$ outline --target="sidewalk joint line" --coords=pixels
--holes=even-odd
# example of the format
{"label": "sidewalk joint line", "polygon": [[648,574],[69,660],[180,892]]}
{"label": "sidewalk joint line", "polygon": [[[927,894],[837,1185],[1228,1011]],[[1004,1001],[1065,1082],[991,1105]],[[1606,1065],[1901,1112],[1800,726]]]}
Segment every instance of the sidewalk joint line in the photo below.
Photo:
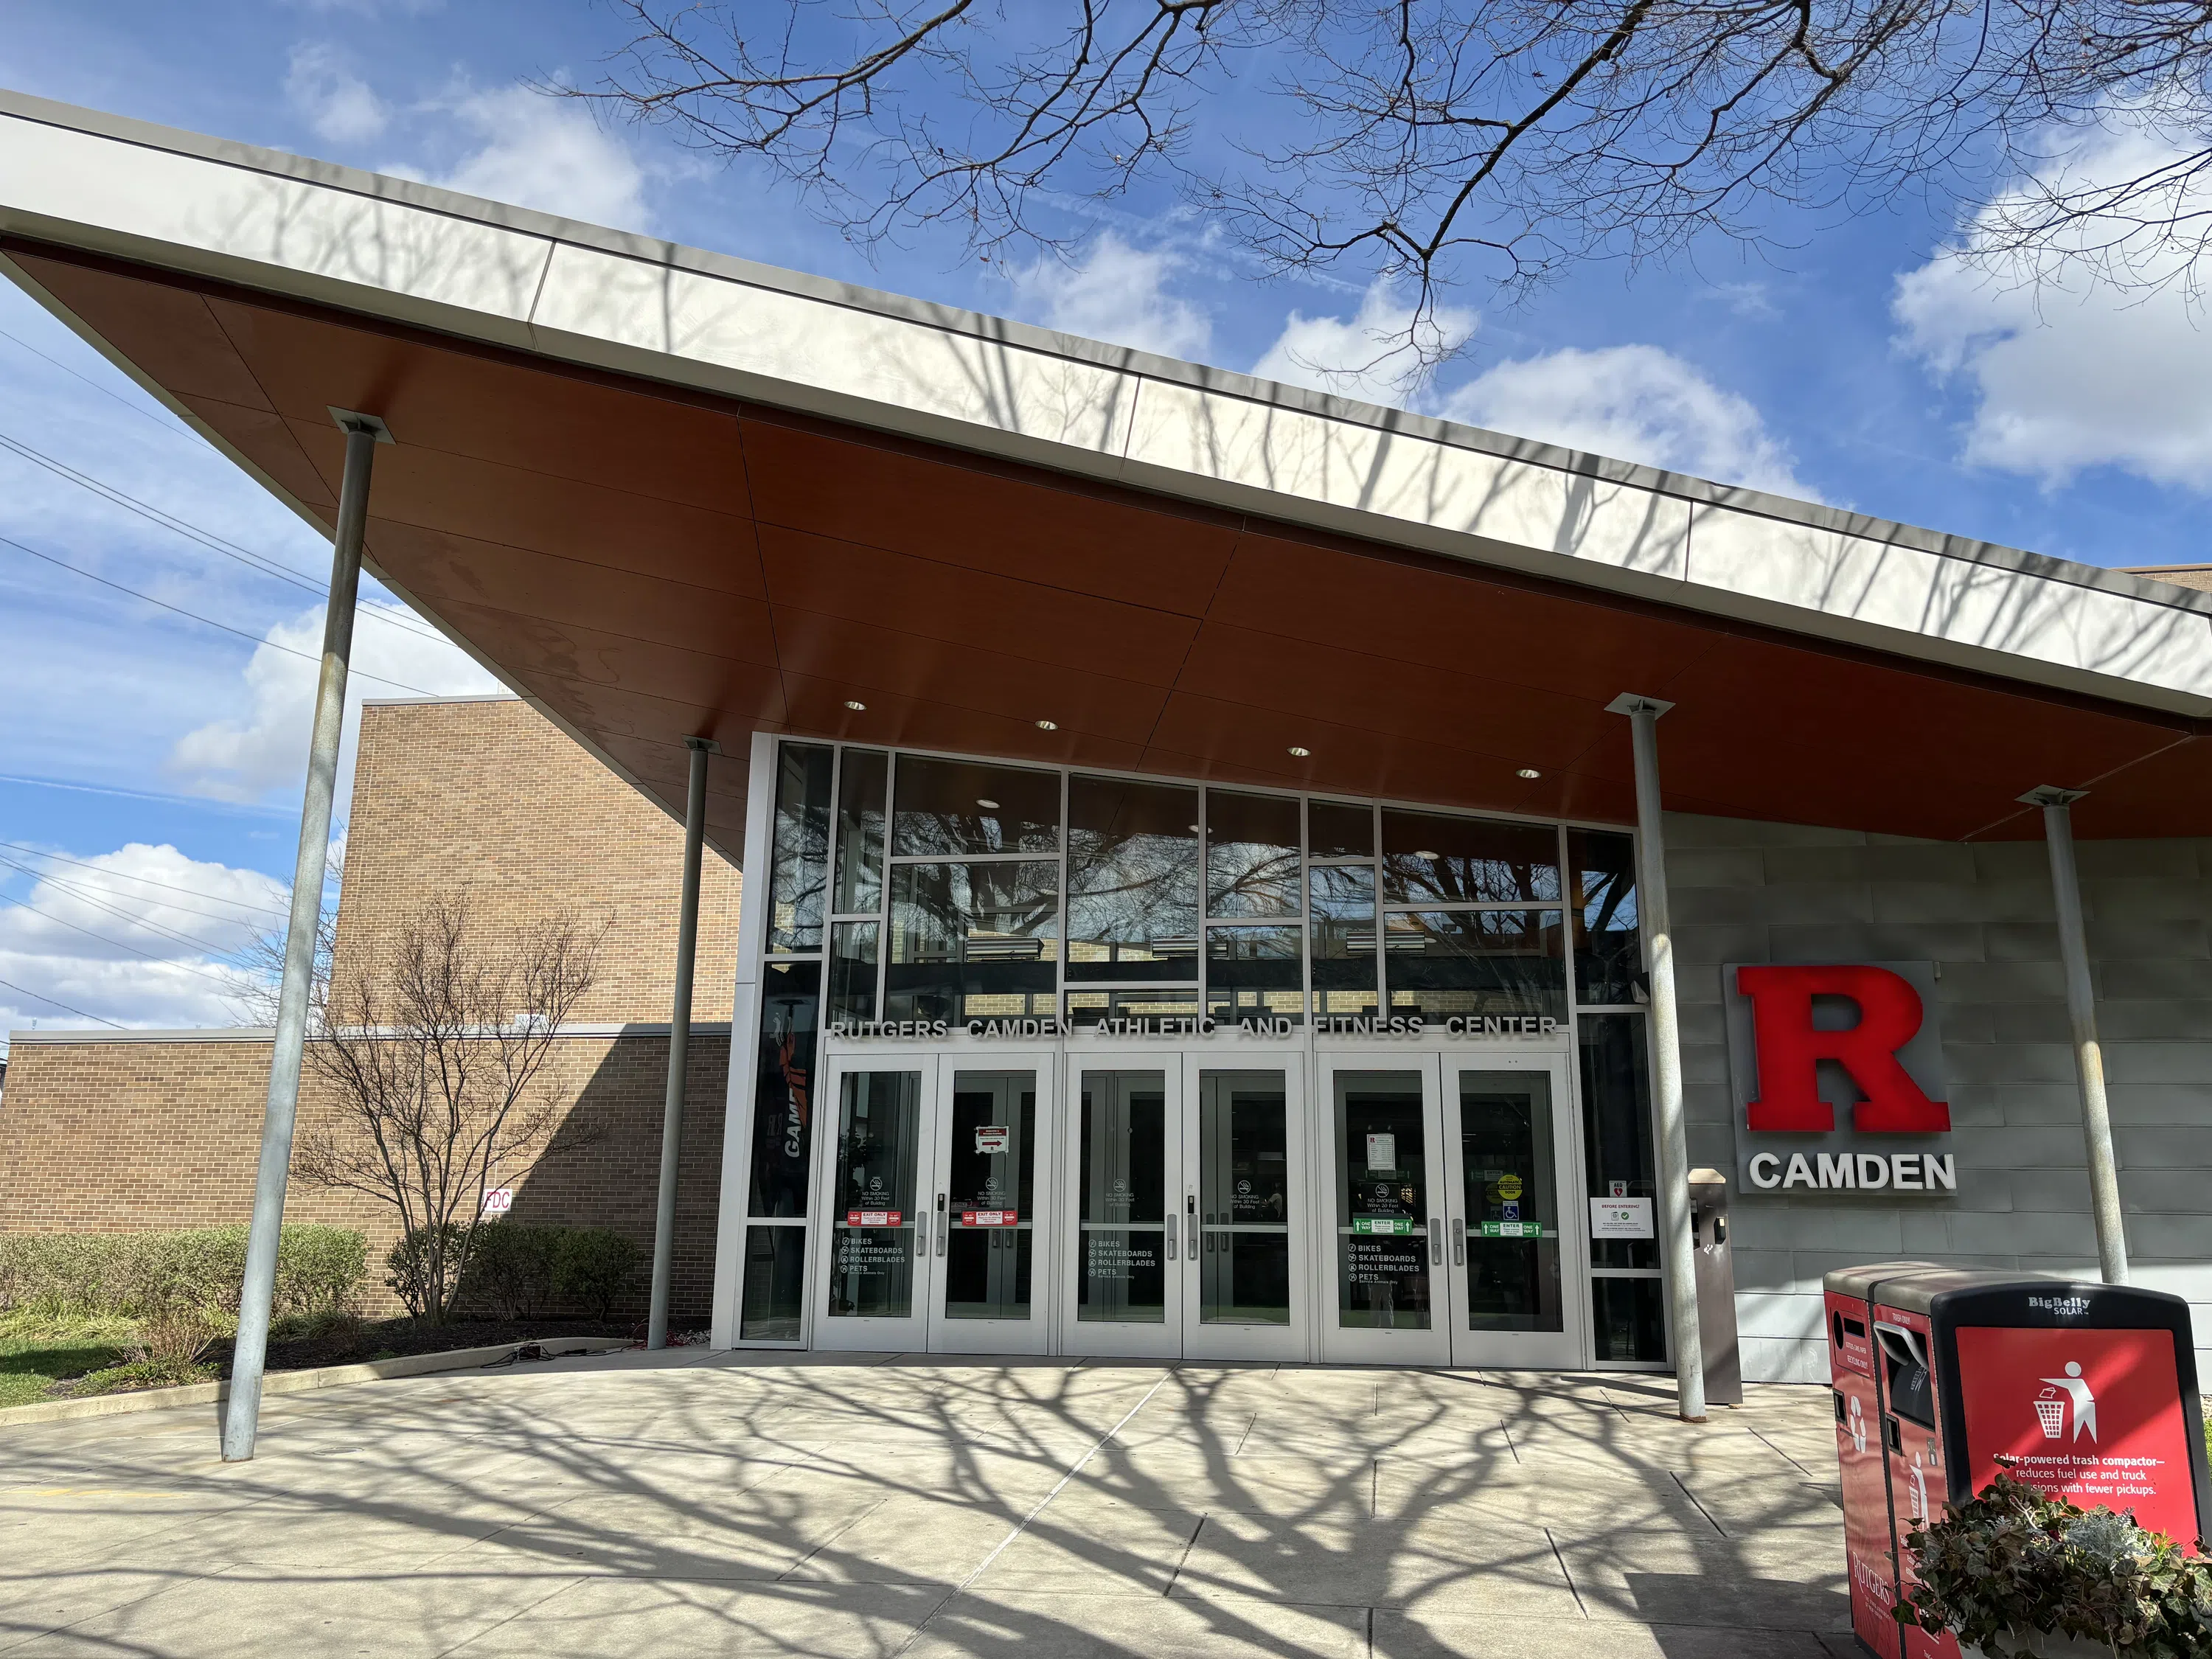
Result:
{"label": "sidewalk joint line", "polygon": [[1700,1515],[1724,1538],[1731,1535],[1727,1529],[1710,1511],[1688,1486],[1679,1472],[1669,1469],[1670,1478]]}
{"label": "sidewalk joint line", "polygon": [[1078,1475],[1091,1459],[1151,1401],[1174,1374],[1173,1365],[1168,1367],[1139,1401],[1106,1433],[1095,1441],[1024,1517],[955,1588],[940,1599],[893,1653],[893,1659],[912,1646],[929,1624],[949,1601],[971,1586]]}
{"label": "sidewalk joint line", "polygon": [[1583,1616],[1586,1620],[1591,1618],[1571,1572],[1565,1560],[1555,1537],[1548,1525],[1540,1528],[1544,1532],[1550,1547]]}
{"label": "sidewalk joint line", "polygon": [[1177,1562],[1162,1594],[1164,1597],[1170,1596],[1191,1551],[1209,1516],[1202,1512],[1178,1558]]}

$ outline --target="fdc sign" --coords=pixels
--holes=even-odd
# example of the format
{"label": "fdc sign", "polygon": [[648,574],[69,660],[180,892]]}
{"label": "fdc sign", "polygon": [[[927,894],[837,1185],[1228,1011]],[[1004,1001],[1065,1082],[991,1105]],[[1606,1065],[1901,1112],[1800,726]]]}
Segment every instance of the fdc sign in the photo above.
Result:
{"label": "fdc sign", "polygon": [[1842,964],[1728,964],[1723,969],[1734,1121],[1742,1186],[1752,1192],[1876,1192],[1911,1196],[1956,1191],[1935,995],[1936,968],[1930,962]]}

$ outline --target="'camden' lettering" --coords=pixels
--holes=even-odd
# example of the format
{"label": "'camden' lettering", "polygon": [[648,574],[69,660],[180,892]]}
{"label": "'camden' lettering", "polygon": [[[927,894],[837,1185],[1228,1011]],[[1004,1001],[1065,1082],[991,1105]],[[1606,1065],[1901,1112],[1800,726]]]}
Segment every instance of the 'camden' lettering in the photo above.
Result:
{"label": "'camden' lettering", "polygon": [[1763,1191],[1789,1190],[1802,1188],[1820,1190],[1850,1190],[1956,1191],[1957,1186],[1954,1155],[1948,1153],[1844,1154],[1790,1154],[1786,1164],[1782,1155],[1764,1151],[1751,1157],[1745,1164],[1746,1178],[1753,1188]]}

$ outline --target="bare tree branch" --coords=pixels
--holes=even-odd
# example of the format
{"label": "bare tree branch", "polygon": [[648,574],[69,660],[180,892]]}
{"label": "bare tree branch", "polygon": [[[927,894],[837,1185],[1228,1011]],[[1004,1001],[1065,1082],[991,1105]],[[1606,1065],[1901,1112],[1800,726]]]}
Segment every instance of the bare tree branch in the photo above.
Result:
{"label": "bare tree branch", "polygon": [[[1407,341],[1431,357],[1456,337],[1427,324],[1444,289],[1469,284],[1511,296],[1591,258],[1660,259],[1713,236],[1771,250],[1814,216],[1878,210],[1907,190],[1951,201],[1972,222],[1976,249],[2066,268],[2086,258],[2108,280],[2166,283],[2203,251],[2212,210],[2203,181],[2212,163],[2212,3],[2197,0],[1079,0],[1073,12],[962,0],[760,0],[737,6],[612,0],[633,33],[599,86],[547,88],[672,130],[702,152],[765,162],[831,225],[867,246],[930,226],[952,226],[985,258],[1016,245],[1062,246],[1083,233],[1060,198],[1119,197],[1144,182],[1165,185],[1276,273],[1344,269],[1406,283],[1416,299]],[[2113,177],[2068,170],[2060,158],[2100,123],[2154,131],[2159,142]]]}
{"label": "bare tree branch", "polygon": [[571,917],[544,921],[507,938],[488,938],[463,899],[434,899],[405,921],[388,961],[324,978],[307,1063],[334,1104],[337,1125],[302,1133],[294,1168],[308,1185],[361,1193],[394,1206],[404,1232],[398,1289],[417,1315],[441,1322],[466,1269],[488,1190],[590,1142],[584,1131],[562,1129],[561,1104],[544,1075],[562,1028],[594,982],[601,934],[586,934]]}

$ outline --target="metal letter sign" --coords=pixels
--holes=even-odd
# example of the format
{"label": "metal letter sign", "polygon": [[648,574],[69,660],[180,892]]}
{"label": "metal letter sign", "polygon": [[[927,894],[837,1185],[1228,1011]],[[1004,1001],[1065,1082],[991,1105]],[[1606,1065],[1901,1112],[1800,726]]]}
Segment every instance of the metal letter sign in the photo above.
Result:
{"label": "metal letter sign", "polygon": [[1907,1198],[1954,1192],[1957,1175],[1947,1139],[1952,1125],[1942,1082],[1932,963],[1838,964],[1727,964],[1723,972],[1741,1191],[1783,1194],[1878,1192]]}
{"label": "metal letter sign", "polygon": [[[1822,1060],[1838,1062],[1865,1097],[1853,1107],[1853,1127],[1863,1132],[1943,1132],[1951,1127],[1947,1103],[1930,1100],[1899,1061],[1898,1053],[1918,1033],[1924,1021],[1923,999],[1905,977],[1888,969],[1869,964],[1832,966],[1741,966],[1733,970],[1735,988],[1753,1004],[1758,1098],[1748,1105],[1748,1127],[1763,1131],[1826,1131],[1835,1127],[1833,1109],[1819,1097],[1818,1066]],[[1822,995],[1847,1000],[1856,1006],[1856,1023],[1843,1029],[1821,1029],[1814,1023],[1814,999]]]}

